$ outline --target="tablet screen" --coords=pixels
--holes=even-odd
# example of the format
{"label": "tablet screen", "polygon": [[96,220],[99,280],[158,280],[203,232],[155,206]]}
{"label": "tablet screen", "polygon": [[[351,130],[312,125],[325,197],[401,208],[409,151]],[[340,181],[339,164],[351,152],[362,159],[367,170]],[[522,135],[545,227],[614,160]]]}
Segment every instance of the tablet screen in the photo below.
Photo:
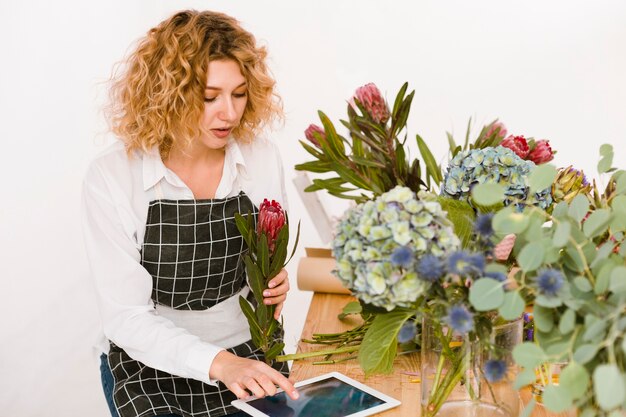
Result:
{"label": "tablet screen", "polygon": [[385,401],[340,380],[334,377],[330,377],[310,384],[298,387],[299,399],[294,401],[283,392],[277,394],[273,396],[256,399],[246,403],[260,411],[273,417],[344,417],[385,403]]}

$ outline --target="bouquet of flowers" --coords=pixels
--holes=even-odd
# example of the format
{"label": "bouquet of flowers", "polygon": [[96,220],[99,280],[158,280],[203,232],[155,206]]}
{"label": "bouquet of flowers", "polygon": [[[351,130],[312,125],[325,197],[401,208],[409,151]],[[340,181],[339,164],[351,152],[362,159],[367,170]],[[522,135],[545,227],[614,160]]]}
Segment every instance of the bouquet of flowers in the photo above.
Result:
{"label": "bouquet of flowers", "polygon": [[239,301],[241,308],[249,323],[252,342],[264,352],[265,360],[269,365],[284,349],[284,343],[277,341],[275,334],[282,329],[282,325],[274,318],[275,305],[265,305],[263,301],[263,291],[268,288],[268,283],[289,261],[295,252],[299,236],[299,226],[291,257],[287,261],[287,246],[289,238],[289,231],[286,214],[278,202],[265,199],[259,208],[258,221],[254,226],[255,217],[250,213],[245,217],[238,213],[234,215],[236,224],[249,249],[244,258],[249,282],[256,304],[255,310],[244,297],[240,296]]}

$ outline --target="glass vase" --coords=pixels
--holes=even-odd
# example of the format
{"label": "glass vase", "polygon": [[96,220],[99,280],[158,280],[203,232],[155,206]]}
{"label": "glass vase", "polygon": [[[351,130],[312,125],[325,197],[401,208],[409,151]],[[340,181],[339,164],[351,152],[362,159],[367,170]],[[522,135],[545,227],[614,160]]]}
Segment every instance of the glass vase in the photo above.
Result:
{"label": "glass vase", "polygon": [[[513,383],[518,371],[512,356],[512,351],[517,344],[522,343],[523,321],[521,317],[517,320],[493,327],[490,343],[472,342],[468,337],[457,334],[440,322],[424,319],[422,330],[421,363],[421,416],[426,417],[452,417],[462,416],[485,417],[514,417],[519,415],[521,402],[518,391],[514,389]],[[491,382],[487,378],[484,365],[490,360],[503,361],[506,367],[501,379]]]}

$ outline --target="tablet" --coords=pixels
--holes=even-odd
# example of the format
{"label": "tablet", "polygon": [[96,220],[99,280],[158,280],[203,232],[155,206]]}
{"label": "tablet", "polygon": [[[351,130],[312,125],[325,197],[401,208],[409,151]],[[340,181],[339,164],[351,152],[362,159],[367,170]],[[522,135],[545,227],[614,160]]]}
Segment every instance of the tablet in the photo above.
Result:
{"label": "tablet", "polygon": [[294,385],[298,390],[299,396],[298,400],[293,400],[281,390],[275,395],[262,398],[251,397],[250,399],[233,401],[231,404],[254,417],[362,417],[372,415],[397,406],[401,402],[338,372],[332,372],[316,377],[298,382]]}

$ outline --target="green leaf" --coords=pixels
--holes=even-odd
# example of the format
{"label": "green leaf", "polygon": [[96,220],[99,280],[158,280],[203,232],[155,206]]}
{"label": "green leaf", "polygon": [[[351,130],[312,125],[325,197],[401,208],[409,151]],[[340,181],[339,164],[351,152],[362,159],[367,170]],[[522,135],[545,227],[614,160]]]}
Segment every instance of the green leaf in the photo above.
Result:
{"label": "green leaf", "polygon": [[597,209],[586,219],[583,225],[583,231],[587,237],[592,238],[601,234],[605,232],[607,227],[611,220],[611,212],[606,209]]}
{"label": "green leaf", "polygon": [[625,355],[626,353],[626,337],[624,337],[622,341],[621,347]]}
{"label": "green leaf", "polygon": [[576,322],[576,316],[575,311],[571,310],[572,309],[567,309],[560,319],[559,326],[559,331],[564,335],[569,333],[574,330]]}
{"label": "green leaf", "polygon": [[549,297],[541,294],[536,296],[535,300],[535,304],[544,307],[549,308],[553,308],[558,307],[562,305],[562,300],[558,297]]}
{"label": "green leaf", "polygon": [[472,237],[475,218],[475,214],[474,211],[467,201],[454,199],[440,196],[436,199],[440,204],[443,210],[447,212],[448,219],[452,222],[455,234],[458,236],[461,241],[463,247],[466,247]]}
{"label": "green leaf", "polygon": [[597,275],[596,282],[594,288],[594,292],[598,295],[602,294],[608,290],[610,283],[610,279],[613,269],[616,268],[616,265],[612,263],[607,263],[601,268]]}
{"label": "green leaf", "polygon": [[265,352],[265,356],[268,361],[270,361],[274,360],[277,356],[281,354],[283,350],[285,345],[283,342],[279,342],[279,343],[272,345],[269,350]]}
{"label": "green leaf", "polygon": [[611,148],[611,151],[604,154],[600,160],[597,165],[597,169],[599,174],[605,173],[611,170],[613,161],[613,152]]}
{"label": "green leaf", "polygon": [[551,164],[543,164],[537,166],[532,170],[528,179],[529,187],[529,194],[540,192],[548,188],[553,184],[556,177],[558,173],[557,169]]}
{"label": "green leaf", "polygon": [[618,171],[614,176],[616,180],[616,190],[615,190],[617,194],[626,194],[626,171]]}
{"label": "green leaf", "polygon": [[547,358],[543,350],[537,345],[531,342],[525,342],[516,346],[513,351],[513,357],[516,362],[521,366],[525,368],[534,368],[539,365],[545,362]]}
{"label": "green leaf", "polygon": [[339,320],[342,320],[349,315],[355,314],[359,314],[362,312],[362,308],[361,304],[357,301],[352,301],[347,304],[344,307],[342,311],[343,312],[338,315]]}
{"label": "green leaf", "polygon": [[525,307],[525,301],[517,291],[507,292],[504,296],[504,300],[502,304],[499,308],[499,314],[506,320],[511,320],[515,319],[521,315],[524,311]]}
{"label": "green leaf", "polygon": [[469,300],[473,307],[478,311],[486,311],[495,309],[501,306],[504,300],[504,296],[503,283],[491,278],[481,278],[473,283],[469,292]]}
{"label": "green leaf", "polygon": [[568,215],[572,218],[577,222],[580,223],[584,217],[585,217],[589,210],[589,201],[587,197],[579,193],[572,201],[569,206]]}
{"label": "green leaf", "polygon": [[533,317],[535,325],[540,332],[549,332],[553,329],[554,323],[553,314],[551,310],[547,308],[542,307],[536,304],[533,309]]}
{"label": "green leaf", "polygon": [[514,389],[519,390],[522,388],[535,382],[537,378],[535,371],[532,367],[528,369],[525,369],[519,373],[516,378],[514,384]]}
{"label": "green leaf", "polygon": [[246,317],[248,321],[250,329],[251,337],[256,347],[261,347],[261,335],[262,331],[259,325],[254,312],[251,306],[247,300],[243,297],[239,295],[239,301],[240,307],[242,311]]}
{"label": "green leaf", "polygon": [[568,391],[573,399],[578,399],[583,397],[586,392],[590,382],[590,376],[586,369],[586,368],[574,361],[571,361],[562,371],[559,378],[559,385],[563,387],[567,391]]}
{"label": "green leaf", "polygon": [[610,276],[610,280],[609,289],[614,293],[623,295],[626,294],[626,266],[618,266],[613,269]]}
{"label": "green leaf", "polygon": [[[267,278],[269,271],[269,253],[268,240],[267,235],[263,232],[260,237],[258,244],[257,255],[258,265],[263,278]],[[263,279],[263,284],[265,287],[265,279]]]}
{"label": "green leaf", "polygon": [[573,357],[575,361],[583,365],[587,363],[592,360],[595,356],[599,348],[596,344],[583,344],[578,347],[575,351]]}
{"label": "green leaf", "polygon": [[495,214],[492,221],[492,225],[495,231],[503,235],[510,234],[520,234],[525,230],[529,223],[529,217],[521,213],[516,212],[512,207],[506,207]]}
{"label": "green leaf", "polygon": [[416,138],[419,150],[426,167],[426,173],[432,177],[434,182],[438,185],[443,181],[441,170],[438,165],[433,155],[424,140],[418,135],[416,135]]}
{"label": "green leaf", "polygon": [[392,371],[397,349],[397,335],[404,322],[414,315],[413,311],[400,310],[382,314],[377,314],[365,335],[360,348],[358,357],[361,367],[367,376],[377,373],[388,373]]}
{"label": "green leaf", "polygon": [[560,221],[556,227],[552,240],[554,247],[560,248],[564,247],[567,243],[570,237],[571,230],[571,226],[569,222],[565,221]]}
{"label": "green leaf", "polygon": [[500,203],[504,200],[505,192],[505,187],[497,183],[489,182],[476,185],[472,188],[471,193],[472,198],[476,204],[483,206],[490,206],[495,204]]}
{"label": "green leaf", "polygon": [[542,264],[544,257],[545,250],[543,244],[540,242],[532,242],[524,246],[518,256],[518,263],[520,267],[524,272],[528,272],[536,270]]}
{"label": "green leaf", "polygon": [[578,416],[579,417],[596,417],[597,413],[597,410],[591,405],[590,407],[583,410]]}
{"label": "green leaf", "polygon": [[569,392],[563,387],[555,385],[550,384],[545,387],[544,388],[542,396],[543,404],[550,410],[554,412],[562,412],[573,406],[572,405],[572,398]]}
{"label": "green leaf", "polygon": [[583,276],[576,276],[573,281],[575,286],[581,291],[584,292],[588,292],[592,290],[593,288],[591,284],[587,278]]}
{"label": "green leaf", "polygon": [[617,366],[613,364],[603,364],[596,367],[593,373],[593,382],[595,398],[597,402],[603,410],[608,411],[620,405],[625,400],[626,392],[626,388],[624,380]]}

